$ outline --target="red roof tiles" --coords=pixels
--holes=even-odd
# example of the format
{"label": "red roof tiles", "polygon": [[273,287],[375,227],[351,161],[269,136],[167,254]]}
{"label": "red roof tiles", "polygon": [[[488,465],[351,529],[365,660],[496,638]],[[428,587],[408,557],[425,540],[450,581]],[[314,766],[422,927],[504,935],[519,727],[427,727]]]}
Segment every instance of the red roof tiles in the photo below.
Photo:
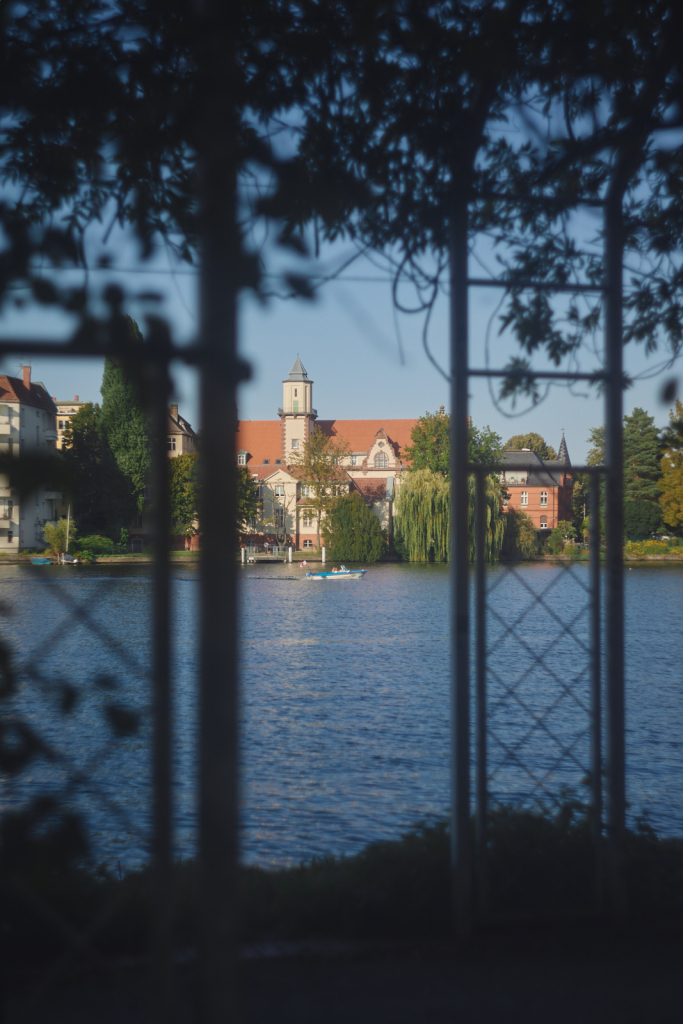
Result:
{"label": "red roof tiles", "polygon": [[[373,444],[378,431],[383,428],[398,457],[407,462],[405,449],[411,442],[410,434],[417,421],[416,419],[387,420],[375,419],[371,420],[321,420],[316,422],[316,426],[328,436],[342,439],[348,443],[353,453],[368,452]],[[270,459],[270,464],[274,467],[274,460],[281,457],[281,421],[239,421],[236,437],[236,451],[244,450],[248,453],[247,466],[263,465],[263,459]]]}
{"label": "red roof tiles", "polygon": [[46,411],[52,414],[56,413],[56,406],[44,387],[40,382],[31,383],[27,388],[23,381],[17,378],[0,375],[0,401],[11,402],[17,402]]}
{"label": "red roof tiles", "polygon": [[344,440],[350,445],[352,452],[366,452],[372,447],[377,433],[380,429],[384,429],[391,443],[397,456],[405,460],[405,448],[411,444],[411,432],[417,422],[417,419],[384,420],[373,419],[371,420],[323,420],[317,421],[316,426],[328,436],[337,437]]}

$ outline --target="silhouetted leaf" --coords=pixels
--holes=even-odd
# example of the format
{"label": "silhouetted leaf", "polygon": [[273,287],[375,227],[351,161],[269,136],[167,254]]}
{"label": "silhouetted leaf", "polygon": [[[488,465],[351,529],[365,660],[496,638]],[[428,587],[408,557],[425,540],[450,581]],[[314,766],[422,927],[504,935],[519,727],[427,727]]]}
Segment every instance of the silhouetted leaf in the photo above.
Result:
{"label": "silhouetted leaf", "polygon": [[59,298],[57,290],[51,282],[41,278],[34,278],[31,283],[32,291],[36,300],[42,304],[56,304]]}
{"label": "silhouetted leaf", "polygon": [[139,715],[135,712],[123,707],[119,705],[108,704],[105,708],[105,714],[112,729],[116,735],[121,737],[133,734],[137,731],[139,720]]}
{"label": "silhouetted leaf", "polygon": [[77,688],[72,685],[73,684],[62,684],[61,689],[60,711],[63,713],[68,713],[72,711],[78,701],[79,695]]}

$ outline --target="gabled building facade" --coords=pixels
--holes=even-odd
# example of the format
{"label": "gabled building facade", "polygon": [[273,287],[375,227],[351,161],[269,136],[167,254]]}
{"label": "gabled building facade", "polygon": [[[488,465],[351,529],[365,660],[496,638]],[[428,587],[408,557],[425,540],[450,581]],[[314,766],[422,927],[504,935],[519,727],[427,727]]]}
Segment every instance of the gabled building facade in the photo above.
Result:
{"label": "gabled building facade", "polygon": [[573,482],[569,457],[565,439],[563,434],[557,460],[543,460],[535,453],[527,449],[519,451],[508,450],[503,453],[504,470],[500,477],[509,498],[503,501],[506,508],[518,509],[526,513],[539,531],[552,530],[561,521],[570,521],[572,516],[572,494]]}
{"label": "gabled building facade", "polygon": [[189,422],[182,417],[179,413],[177,404],[173,404],[168,407],[167,438],[168,456],[172,458],[187,454],[195,453],[198,449],[197,436]]}
{"label": "gabled building facade", "polygon": [[307,485],[299,480],[292,456],[302,448],[314,429],[320,429],[326,436],[344,441],[350,448],[350,454],[342,460],[343,486],[360,494],[388,532],[392,531],[394,499],[402,474],[409,468],[405,450],[411,444],[411,433],[417,419],[385,420],[350,420],[320,419],[313,403],[313,383],[298,357],[283,384],[283,404],[278,410],[278,421],[239,421],[236,439],[236,459],[238,466],[244,466],[258,487],[262,506],[262,516],[244,527],[243,542],[262,544],[265,540],[291,544],[296,549],[305,550],[317,547],[317,521],[310,505]]}
{"label": "gabled building facade", "polygon": [[87,403],[80,401],[79,396],[75,395],[73,400],[52,398],[56,407],[57,449],[62,450],[64,446],[64,437],[66,432],[71,429],[71,423],[73,418]]}
{"label": "gabled building facade", "polygon": [[[26,454],[47,454],[55,451],[57,438],[56,423],[57,408],[43,384],[31,381],[31,366],[22,367],[22,378],[0,375],[0,451],[11,456]],[[42,528],[45,522],[57,520],[63,497],[62,492],[42,485],[21,502],[17,491],[10,489],[7,476],[0,476],[0,552],[17,553],[21,550],[42,548],[44,544]]]}

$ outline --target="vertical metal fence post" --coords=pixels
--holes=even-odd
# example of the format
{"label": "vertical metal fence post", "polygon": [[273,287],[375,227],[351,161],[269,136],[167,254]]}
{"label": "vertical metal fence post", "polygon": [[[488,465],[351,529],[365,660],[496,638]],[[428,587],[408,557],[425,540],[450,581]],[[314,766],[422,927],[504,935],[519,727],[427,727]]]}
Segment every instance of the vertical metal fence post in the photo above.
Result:
{"label": "vertical metal fence post", "polygon": [[462,939],[471,931],[472,897],[472,863],[470,813],[469,630],[469,582],[468,405],[468,198],[465,188],[455,186],[453,193],[450,229],[450,284],[451,450],[450,472],[451,478],[451,839],[451,857],[453,884],[453,905],[456,932]]}
{"label": "vertical metal fence post", "polygon": [[621,916],[625,911],[625,883],[623,875],[623,850],[625,826],[625,757],[623,535],[623,337],[622,325],[623,303],[623,229],[622,190],[611,186],[605,207],[605,254],[606,270],[605,361],[607,374],[605,412],[606,493],[605,506],[606,560],[606,813],[610,904],[614,915]]}
{"label": "vertical metal fence post", "polygon": [[236,298],[240,273],[240,241],[236,221],[236,182],[237,118],[235,106],[236,79],[234,41],[238,34],[232,19],[238,15],[219,0],[201,0],[199,67],[201,124],[199,146],[201,211],[200,220],[202,264],[200,284],[201,404],[202,438],[201,465],[200,665],[199,700],[199,1020],[204,1024],[225,1024],[240,1019],[237,985],[238,876],[238,718],[236,553],[233,528],[237,518],[236,471],[233,442],[237,427],[236,387],[238,380]]}
{"label": "vertical metal fence post", "polygon": [[600,506],[601,476],[600,472],[592,472],[589,479],[590,540],[590,635],[591,669],[590,687],[591,735],[590,765],[592,789],[592,816],[591,825],[595,859],[595,892],[597,904],[601,905],[603,897],[602,809],[602,768],[601,659],[602,655],[601,642],[600,550]]}
{"label": "vertical metal fence post", "polygon": [[480,914],[486,913],[487,905],[487,865],[486,861],[487,829],[487,705],[486,678],[486,583],[485,566],[487,518],[486,493],[486,471],[480,468],[476,471],[476,517],[475,524],[476,565],[475,610],[476,636],[476,661],[475,706],[476,710],[475,739],[476,770],[475,781],[475,867],[477,886],[477,907]]}
{"label": "vertical metal fence post", "polygon": [[171,616],[169,563],[170,511],[168,469],[167,426],[169,385],[168,366],[164,348],[170,341],[159,324],[151,329],[148,343],[154,354],[154,361],[148,378],[151,394],[151,439],[153,514],[153,657],[153,719],[154,723],[153,760],[154,821],[153,834],[154,908],[153,935],[154,967],[154,998],[155,1018],[158,1024],[169,1024],[174,1014],[172,975],[173,929],[172,824],[172,702],[170,672],[170,626]]}

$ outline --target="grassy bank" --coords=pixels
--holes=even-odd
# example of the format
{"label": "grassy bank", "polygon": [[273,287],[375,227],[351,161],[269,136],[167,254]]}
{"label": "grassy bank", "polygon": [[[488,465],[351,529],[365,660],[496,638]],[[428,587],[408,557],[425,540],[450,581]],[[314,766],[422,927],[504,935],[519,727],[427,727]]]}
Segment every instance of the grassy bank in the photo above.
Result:
{"label": "grassy bank", "polygon": [[[448,828],[443,823],[411,831],[396,841],[371,844],[354,857],[316,859],[300,866],[269,870],[248,866],[242,869],[243,941],[320,937],[409,939],[445,937],[450,931]],[[147,952],[152,878],[148,869],[123,874],[103,868],[97,872],[57,865],[59,858],[49,844],[40,846],[19,862],[2,864],[8,958],[18,964],[43,960],[56,954],[63,944],[62,930],[53,923],[62,918],[69,928],[84,929],[97,919],[102,923],[93,942],[103,953],[133,955]],[[488,871],[491,909],[506,915],[562,915],[593,907],[593,854],[587,818],[570,804],[554,815],[508,810],[497,811],[490,822]],[[664,920],[683,911],[683,839],[659,839],[651,830],[645,828],[628,833],[626,866],[632,919]],[[182,949],[195,944],[195,866],[191,860],[175,866],[177,943]],[[31,893],[28,902],[20,893]]]}
{"label": "grassy bank", "polygon": [[683,542],[674,538],[669,541],[657,540],[628,541],[625,545],[625,556],[627,560],[644,560],[657,559],[678,561],[683,559]]}

